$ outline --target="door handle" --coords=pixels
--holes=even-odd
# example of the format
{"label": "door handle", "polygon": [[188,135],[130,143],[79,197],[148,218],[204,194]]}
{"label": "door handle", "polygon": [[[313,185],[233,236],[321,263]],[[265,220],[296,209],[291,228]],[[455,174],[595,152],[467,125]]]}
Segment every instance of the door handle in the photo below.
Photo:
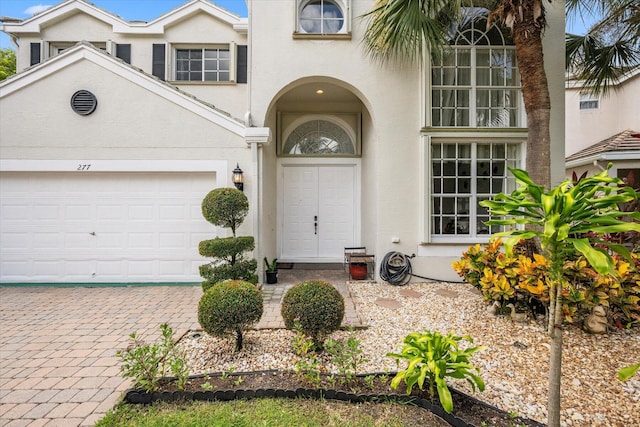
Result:
{"label": "door handle", "polygon": [[318,219],[318,215],[314,216],[314,235],[317,235],[318,221],[317,223]]}

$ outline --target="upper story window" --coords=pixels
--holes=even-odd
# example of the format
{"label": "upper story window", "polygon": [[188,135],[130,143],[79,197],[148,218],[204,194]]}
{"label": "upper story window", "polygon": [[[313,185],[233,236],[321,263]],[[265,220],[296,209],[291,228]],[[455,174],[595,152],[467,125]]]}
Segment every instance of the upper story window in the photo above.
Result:
{"label": "upper story window", "polygon": [[347,30],[347,11],[343,0],[300,0],[298,4],[298,32],[309,34],[332,34],[345,33]]}
{"label": "upper story window", "polygon": [[452,32],[451,45],[443,54],[440,59],[434,59],[432,66],[431,120],[432,126],[445,127],[525,127],[524,109],[522,104],[520,78],[517,66],[515,48],[511,39],[495,24],[487,29],[487,10],[478,8],[466,8],[457,28]]}
{"label": "upper story window", "polygon": [[188,49],[176,49],[176,65],[175,80],[180,81],[189,81],[196,82],[200,81],[217,82],[225,82],[230,80],[230,58],[229,49],[217,48],[192,48]]}
{"label": "upper story window", "polygon": [[599,99],[598,95],[586,93],[587,94],[580,94],[579,108],[580,110],[591,109],[599,109]]}
{"label": "upper story window", "polygon": [[[57,56],[65,50],[74,46],[79,42],[49,42],[49,57]],[[106,42],[91,42],[92,45],[101,50],[105,51],[107,50],[107,46]]]}

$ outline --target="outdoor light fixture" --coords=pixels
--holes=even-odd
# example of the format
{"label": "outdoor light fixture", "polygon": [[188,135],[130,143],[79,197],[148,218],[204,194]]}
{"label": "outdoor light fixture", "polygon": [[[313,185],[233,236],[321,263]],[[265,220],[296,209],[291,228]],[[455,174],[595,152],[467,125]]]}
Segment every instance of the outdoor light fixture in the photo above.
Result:
{"label": "outdoor light fixture", "polygon": [[239,164],[237,164],[236,168],[232,171],[233,173],[232,179],[235,186],[238,190],[243,191],[243,173],[242,169],[239,168]]}

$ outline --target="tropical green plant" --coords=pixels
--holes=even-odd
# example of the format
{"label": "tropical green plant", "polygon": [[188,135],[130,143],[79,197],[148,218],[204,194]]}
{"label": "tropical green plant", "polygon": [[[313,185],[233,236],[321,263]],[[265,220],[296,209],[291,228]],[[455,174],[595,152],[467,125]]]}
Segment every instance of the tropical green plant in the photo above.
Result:
{"label": "tropical green plant", "polygon": [[619,370],[618,375],[619,380],[624,381],[625,381],[632,377],[640,368],[640,363],[633,365],[623,368]]}
{"label": "tropical green plant", "polygon": [[388,353],[387,356],[406,361],[407,365],[406,369],[399,371],[391,382],[391,387],[396,389],[402,381],[406,384],[408,395],[412,390],[413,386],[417,384],[421,391],[426,381],[430,395],[434,398],[436,391],[441,404],[446,413],[451,413],[453,409],[453,400],[446,381],[446,377],[464,379],[469,382],[473,390],[483,391],[485,387],[484,382],[478,374],[480,370],[468,363],[472,353],[486,349],[484,346],[468,347],[460,350],[459,342],[463,340],[473,344],[473,339],[469,336],[456,336],[453,331],[444,336],[439,333],[426,330],[422,333],[414,332],[405,337],[403,341],[404,345],[400,353]]}
{"label": "tropical green plant", "polygon": [[232,237],[220,238],[209,240],[201,241],[199,245],[199,253],[205,257],[213,257],[214,261],[200,266],[199,271],[201,276],[205,279],[202,283],[203,291],[206,291],[217,283],[227,280],[243,280],[254,284],[258,283],[257,266],[257,261],[244,254],[254,250],[255,242],[253,236],[236,236],[236,230],[242,223],[248,213],[249,206],[247,197],[243,192],[233,188],[220,188],[210,191],[204,198],[202,204],[202,213],[205,219],[214,225],[232,229]]}
{"label": "tropical green plant", "polygon": [[198,310],[198,320],[204,331],[213,336],[224,337],[235,334],[236,351],[240,351],[243,347],[243,332],[259,321],[263,313],[263,293],[251,283],[236,280],[218,283],[204,293],[200,300]]}
{"label": "tropical green plant", "polygon": [[527,138],[526,169],[532,173],[535,180],[545,186],[549,186],[551,181],[550,150],[550,97],[544,65],[542,38],[546,25],[545,0],[493,0],[489,1],[459,0],[377,0],[370,11],[362,16],[368,21],[363,43],[366,53],[372,58],[381,62],[402,61],[422,65],[423,53],[427,52],[437,61],[450,44],[449,38],[452,25],[458,21],[463,7],[475,7],[486,11],[489,24],[496,21],[509,28],[516,48],[517,63],[522,83],[522,92],[527,118],[528,133]]}
{"label": "tropical green plant", "polygon": [[337,289],[330,283],[318,280],[312,280],[299,283],[290,288],[283,297],[281,308],[281,312],[286,328],[292,330],[296,322],[299,322],[302,331],[312,339],[316,351],[322,351],[324,341],[327,335],[339,329],[344,316],[344,299]]}
{"label": "tropical green plant", "polygon": [[131,378],[136,385],[149,392],[158,390],[163,378],[170,375],[176,377],[176,387],[181,390],[185,387],[189,372],[185,359],[185,354],[183,350],[179,350],[173,339],[173,330],[165,323],[160,326],[162,336],[160,343],[150,344],[146,343],[136,332],[130,334],[130,344],[126,349],[117,351],[116,355],[121,361],[121,373],[124,378]]}
{"label": "tropical green plant", "polygon": [[637,0],[566,0],[566,13],[569,20],[596,18],[585,34],[566,34],[566,68],[573,78],[584,81],[584,87],[591,93],[607,93],[614,84],[629,71],[640,65],[640,8]]}
{"label": "tropical green plant", "polygon": [[[558,426],[560,422],[560,386],[562,351],[562,307],[564,299],[563,291],[568,288],[564,267],[565,259],[579,251],[595,271],[602,275],[614,274],[614,264],[611,255],[605,248],[616,252],[630,260],[631,256],[628,250],[622,245],[597,238],[603,234],[631,230],[640,231],[640,212],[621,212],[618,205],[638,198],[639,194],[629,187],[621,187],[621,180],[608,176],[609,168],[598,174],[575,182],[567,180],[548,191],[541,185],[536,184],[524,170],[510,169],[520,187],[509,195],[503,193],[496,195],[494,199],[481,202],[481,206],[488,208],[492,219],[487,224],[514,228],[493,235],[503,239],[507,253],[511,253],[514,245],[522,239],[540,239],[541,255],[549,260],[549,316],[547,331],[551,339],[548,421],[549,426]],[[634,222],[625,222],[626,217]]]}
{"label": "tropical green plant", "polygon": [[270,263],[267,258],[268,257],[264,257],[264,262],[266,271],[269,272],[276,272],[277,270],[277,258],[274,258]]}
{"label": "tropical green plant", "polygon": [[304,332],[298,319],[294,319],[294,325],[292,329],[294,333],[292,348],[298,357],[294,365],[294,370],[310,383],[316,385],[320,382],[320,361],[315,349],[314,341]]}
{"label": "tropical green plant", "polygon": [[[608,308],[607,312],[611,323],[620,328],[640,321],[640,261],[637,254],[631,253],[632,262],[616,254],[612,256],[615,274],[602,275],[596,272],[581,254],[570,254],[564,261],[563,269],[566,280],[562,302],[563,320],[572,323],[587,316],[597,304]],[[458,274],[481,291],[487,301],[499,301],[503,307],[506,301],[537,302],[541,304],[549,304],[549,261],[542,255],[534,253],[532,257],[514,252],[510,254],[500,251],[502,239],[496,238],[485,246],[476,245],[469,247],[460,258],[451,265]]]}
{"label": "tropical green plant", "polygon": [[349,382],[353,380],[358,374],[359,367],[368,360],[363,355],[363,351],[360,346],[361,342],[355,335],[353,328],[347,326],[348,335],[346,339],[329,336],[324,344],[325,351],[330,355],[332,363],[337,367],[338,373],[344,381]]}

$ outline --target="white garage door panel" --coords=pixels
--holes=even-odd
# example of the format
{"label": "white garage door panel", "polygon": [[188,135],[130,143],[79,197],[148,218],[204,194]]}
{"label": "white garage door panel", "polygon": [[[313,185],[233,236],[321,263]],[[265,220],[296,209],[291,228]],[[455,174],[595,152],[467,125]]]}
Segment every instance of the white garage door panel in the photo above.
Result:
{"label": "white garage door panel", "polygon": [[200,205],[204,196],[216,186],[215,173],[97,173],[93,174],[41,173],[5,173],[0,174],[0,282],[79,282],[83,283],[134,282],[200,282],[198,267],[207,261],[198,254],[198,242],[216,237],[216,228],[202,218]]}

